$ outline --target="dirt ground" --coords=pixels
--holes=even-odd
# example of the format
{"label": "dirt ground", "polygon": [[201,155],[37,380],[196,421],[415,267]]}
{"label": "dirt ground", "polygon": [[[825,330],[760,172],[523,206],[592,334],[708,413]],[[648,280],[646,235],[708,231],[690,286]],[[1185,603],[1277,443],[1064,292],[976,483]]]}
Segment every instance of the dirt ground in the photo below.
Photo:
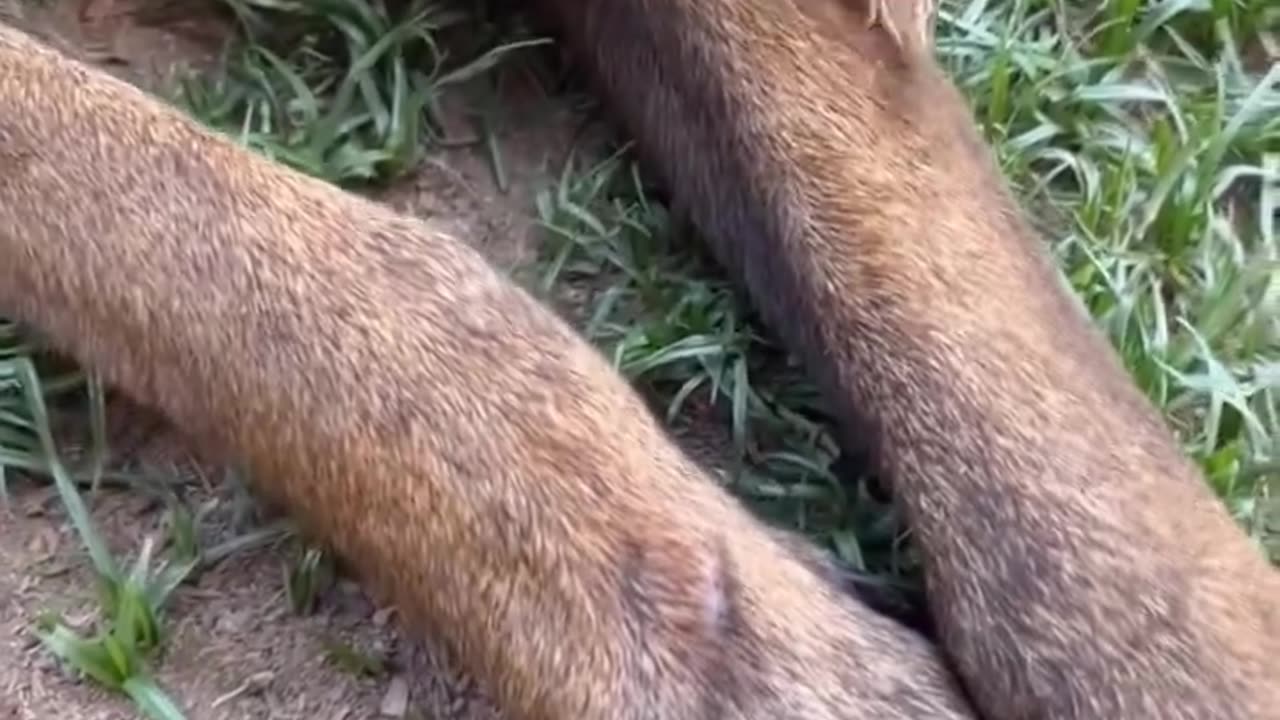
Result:
{"label": "dirt ground", "polygon": [[[192,720],[244,718],[307,718],[317,720],[387,717],[482,720],[499,717],[470,680],[455,673],[435,646],[401,635],[394,613],[375,607],[353,583],[342,581],[323,595],[312,615],[295,616],[285,598],[281,572],[290,557],[282,547],[235,555],[178,590],[166,613],[170,636],[155,669],[159,681]],[[53,718],[107,720],[136,717],[131,703],[65,673],[31,634],[32,622],[41,611],[55,610],[72,620],[88,620],[94,604],[86,555],[49,484],[10,479],[11,506],[0,509],[0,720]],[[499,192],[486,158],[473,148],[432,153],[415,174],[386,193],[383,199],[402,211],[445,218],[500,266],[509,267],[528,257],[532,244],[533,195],[556,177],[583,120],[565,105],[530,92],[503,100],[522,125],[503,130],[502,147],[510,188]],[[218,31],[196,21],[150,28],[131,21],[129,0],[52,0],[39,4],[0,0],[0,21],[12,22],[70,53],[151,89],[168,80],[177,61],[199,64],[211,58],[219,43]],[[196,501],[234,505],[234,489],[218,481],[222,470],[194,463],[179,436],[147,413],[123,403],[113,403],[108,419],[118,460],[162,467],[172,463],[202,478],[192,484]],[[93,516],[119,557],[133,558],[145,534],[157,531],[162,510],[136,493],[104,490],[93,501]],[[361,678],[327,658],[324,648],[330,639],[386,659],[389,673]],[[230,522],[207,533],[230,533]]]}

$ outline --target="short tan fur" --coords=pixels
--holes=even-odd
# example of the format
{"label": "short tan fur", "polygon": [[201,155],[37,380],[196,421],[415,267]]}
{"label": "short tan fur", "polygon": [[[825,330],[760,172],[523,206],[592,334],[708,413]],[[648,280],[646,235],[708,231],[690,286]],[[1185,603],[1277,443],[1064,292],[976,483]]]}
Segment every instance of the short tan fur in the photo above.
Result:
{"label": "short tan fur", "polygon": [[[960,97],[925,54],[845,0],[544,0],[548,10],[656,168],[779,333],[805,360],[843,419],[847,446],[870,445],[917,529],[942,651],[841,594],[796,546],[765,529],[678,452],[624,381],[562,322],[444,232],[256,158],[122,83],[48,52],[15,31],[0,29],[0,255],[0,304],[199,438],[250,463],[261,489],[356,564],[422,628],[440,637],[513,718],[1263,718],[1280,717],[1280,580],[1225,514],[1064,288],[1002,183]],[[944,652],[977,706],[972,711],[943,664]]]}

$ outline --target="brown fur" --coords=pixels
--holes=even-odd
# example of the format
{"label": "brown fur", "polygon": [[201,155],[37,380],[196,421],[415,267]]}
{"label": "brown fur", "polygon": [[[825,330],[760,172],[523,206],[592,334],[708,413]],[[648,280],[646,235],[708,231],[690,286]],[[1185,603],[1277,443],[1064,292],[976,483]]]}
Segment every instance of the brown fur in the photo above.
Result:
{"label": "brown fur", "polygon": [[922,639],[852,601],[753,519],[673,446],[623,379],[560,320],[485,264],[469,247],[430,227],[253,156],[121,82],[57,56],[11,30],[0,30],[0,254],[0,302],[142,401],[162,409],[184,428],[247,461],[262,490],[358,566],[414,620],[444,640],[512,717],[533,719],[971,717],[936,652]]}
{"label": "brown fur", "polygon": [[925,556],[931,604],[942,643],[987,718],[1278,718],[1280,712],[1280,579],[1223,509],[1057,276],[1004,185],[961,97],[927,55],[904,56],[875,33],[833,23],[839,0],[645,0],[609,2],[545,1],[654,166],[783,339],[803,357],[844,421],[847,447],[870,445],[908,513]]}
{"label": "brown fur", "polygon": [[[764,530],[672,447],[629,388],[564,325],[444,234],[250,156],[128,88],[3,31],[0,43],[0,253],[0,301],[189,430],[250,461],[262,488],[368,572],[428,629],[442,636],[515,718],[970,717],[930,647],[837,593],[808,562]],[[1280,622],[1271,604],[1280,582],[1226,515],[1057,280],[997,174],[960,98],[923,54],[910,57],[879,28],[829,22],[840,0],[545,0],[657,168],[787,342],[803,355],[846,421],[846,444],[871,443],[917,528],[944,647],[986,718],[1271,718],[1280,713]]]}

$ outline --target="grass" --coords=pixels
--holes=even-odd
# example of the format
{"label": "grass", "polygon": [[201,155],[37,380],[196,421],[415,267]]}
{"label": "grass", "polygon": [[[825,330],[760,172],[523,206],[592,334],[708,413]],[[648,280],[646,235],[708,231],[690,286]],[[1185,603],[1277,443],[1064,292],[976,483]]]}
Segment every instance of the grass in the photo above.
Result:
{"label": "grass", "polygon": [[[1085,5],[1049,0],[944,0],[938,29],[937,56],[967,95],[1006,175],[1036,220],[1070,285],[1120,353],[1135,381],[1158,406],[1231,514],[1276,563],[1280,558],[1280,201],[1280,68],[1258,59],[1279,50],[1280,12],[1261,0],[1117,0]],[[691,231],[674,221],[624,149],[602,161],[570,160],[558,182],[537,196],[534,208],[546,240],[539,262],[520,278],[553,301],[572,291],[581,328],[645,394],[678,435],[724,435],[724,483],[772,521],[807,533],[856,569],[911,587],[919,570],[908,532],[873,482],[844,470],[821,399],[705,254]],[[272,158],[337,184],[354,187],[393,183],[434,147],[473,145],[489,153],[499,186],[504,184],[500,143],[492,132],[494,67],[534,59],[526,50],[546,42],[512,27],[423,1],[395,14],[368,0],[223,0],[237,17],[244,41],[229,48],[218,73],[187,79],[176,99],[197,117]],[[77,373],[39,372],[24,334],[0,323],[0,492],[8,470],[52,477],[104,588],[102,630],[84,640],[50,615],[36,625],[48,647],[97,681],[130,694],[153,717],[175,717],[142,662],[161,645],[163,600],[205,560],[177,504],[165,562],[146,546],[126,573],[98,538],[77,489],[112,478],[102,464],[101,387]],[[47,400],[87,389],[94,446],[82,468],[63,467],[44,416]],[[291,604],[305,612],[328,566],[314,550],[305,550],[284,576]],[[460,137],[446,132],[439,105],[444,92],[462,93],[473,106],[473,132]],[[472,37],[457,59],[444,50],[459,31]]]}
{"label": "grass", "polygon": [[[271,0],[222,0],[237,16],[241,42],[233,43],[214,76],[189,76],[180,89],[180,102],[205,123],[234,135],[247,146],[297,170],[346,186],[386,184],[414,167],[430,146],[494,145],[484,111],[476,109],[474,134],[454,138],[445,130],[440,103],[442,93],[484,75],[514,50],[546,44],[546,38],[493,38],[497,29],[483,27],[449,5],[418,0],[393,15],[382,4],[357,0],[317,0],[290,2]],[[438,36],[463,25],[472,37],[468,44],[482,48],[460,63],[454,62]]]}

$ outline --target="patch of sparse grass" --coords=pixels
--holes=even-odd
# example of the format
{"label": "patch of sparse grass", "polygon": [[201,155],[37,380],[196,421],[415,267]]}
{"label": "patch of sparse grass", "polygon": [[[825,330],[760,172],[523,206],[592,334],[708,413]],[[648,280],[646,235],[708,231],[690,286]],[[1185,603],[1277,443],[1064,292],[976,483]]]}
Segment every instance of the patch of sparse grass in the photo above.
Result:
{"label": "patch of sparse grass", "polygon": [[[194,513],[179,499],[168,479],[106,469],[105,413],[100,382],[76,372],[42,375],[29,352],[33,349],[11,323],[0,325],[0,490],[4,489],[5,472],[16,471],[52,478],[58,496],[90,559],[97,601],[97,619],[88,629],[70,624],[57,612],[45,610],[36,619],[34,631],[39,640],[70,670],[131,699],[143,716],[157,720],[180,720],[184,714],[152,676],[150,665],[161,653],[165,634],[164,609],[174,590],[205,568],[236,552],[277,541],[291,530],[286,524],[274,523],[205,549],[198,541],[198,529],[208,508]],[[154,497],[166,506],[164,533],[148,535],[131,563],[126,568],[113,554],[92,519],[79,489],[88,488],[92,497],[101,481]],[[81,389],[86,390],[91,445],[84,462],[68,464],[56,444],[49,417],[49,402]]]}
{"label": "patch of sparse grass", "polygon": [[389,674],[388,661],[384,654],[380,652],[361,650],[344,641],[339,638],[330,636],[322,639],[321,643],[327,659],[345,672],[353,676],[360,677],[380,678]]}
{"label": "patch of sparse grass", "polygon": [[479,32],[453,5],[416,0],[393,12],[378,0],[220,0],[235,13],[240,29],[214,76],[188,76],[179,89],[179,102],[204,123],[237,137],[246,146],[291,167],[337,184],[349,185],[390,182],[415,166],[428,145],[494,144],[480,115],[473,136],[453,137],[446,130],[440,106],[441,93],[484,75],[513,50],[547,43],[545,39],[527,38],[477,45],[486,48],[462,63],[455,63],[438,36],[459,26]]}
{"label": "patch of sparse grass", "polygon": [[[171,592],[194,570],[199,560],[189,542],[178,541],[168,558],[157,561],[153,539],[148,537],[131,567],[125,572],[100,536],[76,487],[77,483],[56,448],[47,413],[46,388],[29,357],[15,355],[13,345],[2,351],[13,356],[0,361],[0,469],[18,468],[52,477],[58,494],[91,559],[99,597],[100,622],[92,637],[85,637],[54,612],[44,612],[37,621],[36,634],[46,647],[69,667],[110,689],[128,695],[145,716],[159,720],[181,719],[181,712],[151,677],[146,660],[158,650],[163,634],[162,609]],[[91,396],[94,417],[100,417],[101,395]],[[96,460],[90,474],[95,481],[101,469]],[[174,515],[173,528],[182,528],[181,516]]]}
{"label": "patch of sparse grass", "polygon": [[296,548],[294,559],[283,567],[286,596],[293,612],[302,615],[313,613],[320,594],[331,586],[334,578],[334,569],[331,557],[320,548],[303,546]]}

